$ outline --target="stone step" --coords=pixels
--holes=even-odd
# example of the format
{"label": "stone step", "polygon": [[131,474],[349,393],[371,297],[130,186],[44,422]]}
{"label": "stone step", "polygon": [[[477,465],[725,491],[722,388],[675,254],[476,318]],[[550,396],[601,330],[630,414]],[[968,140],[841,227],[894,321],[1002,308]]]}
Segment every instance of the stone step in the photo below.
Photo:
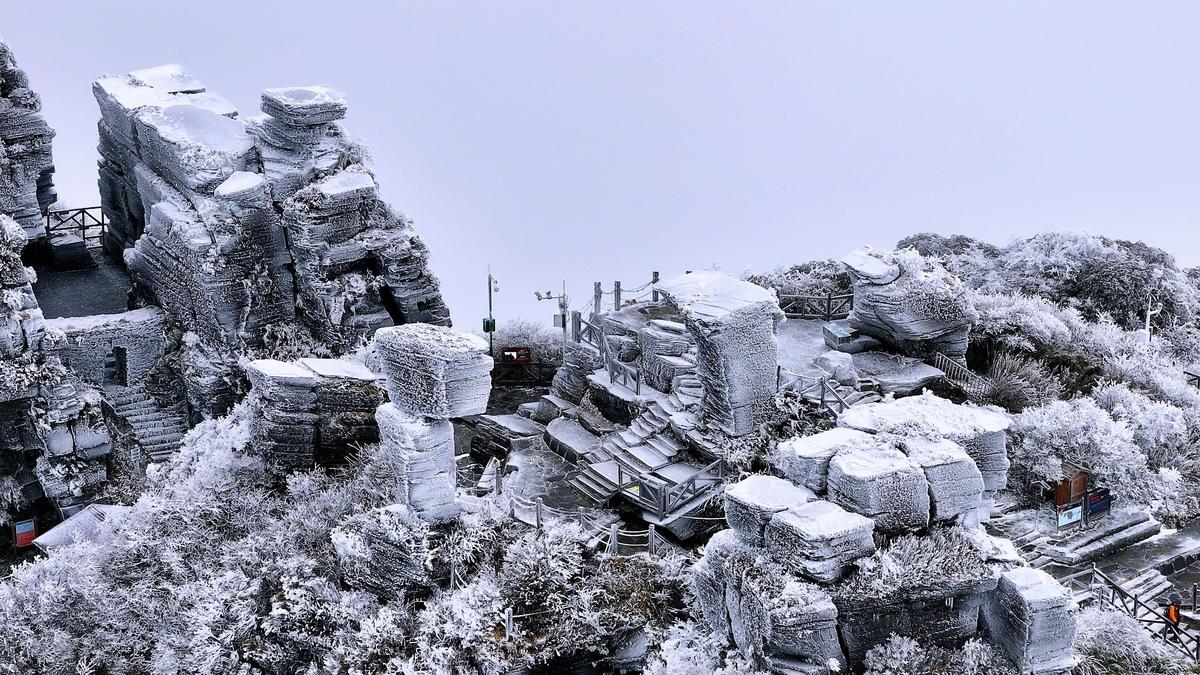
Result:
{"label": "stone step", "polygon": [[588,498],[597,504],[601,503],[607,499],[608,495],[604,490],[603,486],[599,485],[592,478],[582,473],[574,475],[568,479],[568,483],[574,488]]}

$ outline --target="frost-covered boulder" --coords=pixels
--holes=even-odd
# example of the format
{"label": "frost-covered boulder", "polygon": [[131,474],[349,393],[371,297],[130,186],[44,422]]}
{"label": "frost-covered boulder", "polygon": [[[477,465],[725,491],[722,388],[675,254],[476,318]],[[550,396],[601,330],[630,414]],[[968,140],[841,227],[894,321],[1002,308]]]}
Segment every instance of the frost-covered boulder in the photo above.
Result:
{"label": "frost-covered boulder", "polygon": [[403,599],[405,595],[425,590],[433,585],[426,563],[429,554],[427,540],[429,525],[405,505],[396,504],[378,508],[351,516],[331,531],[330,536],[342,577],[351,588],[366,590],[388,600]]}
{"label": "frost-covered boulder", "polygon": [[1011,416],[996,406],[960,405],[929,393],[921,395],[852,407],[837,419],[840,426],[872,433],[932,433],[955,442],[962,446],[978,467],[984,482],[984,500],[989,500],[995,492],[1006,487],[1009,464],[1006,431],[1012,422]]}
{"label": "frost-covered boulder", "polygon": [[859,375],[852,355],[834,350],[827,350],[813,359],[813,365],[828,373],[832,379],[841,384],[852,386],[857,384]]}
{"label": "frost-covered boulder", "polygon": [[410,324],[380,329],[374,336],[373,344],[387,379],[387,388],[392,401],[396,406],[412,415],[443,419],[484,413],[490,393],[493,359],[487,355],[487,343],[477,336],[427,324]]}
{"label": "frost-covered boulder", "polygon": [[841,447],[854,442],[861,442],[871,437],[867,433],[853,429],[838,427],[809,436],[792,438],[777,445],[776,453],[780,469],[788,479],[797,484],[805,487],[817,494],[824,494],[826,490],[829,462]]}
{"label": "frost-covered boulder", "polygon": [[903,452],[923,470],[929,486],[932,519],[937,521],[968,520],[979,510],[984,486],[982,475],[971,458],[962,447],[950,440],[938,437],[909,436],[900,439],[899,445]]}
{"label": "frost-covered boulder", "polygon": [[727,486],[724,497],[726,522],[749,543],[755,546],[763,546],[765,527],[775,514],[814,499],[815,495],[810,490],[774,476],[755,475]]}
{"label": "frost-covered boulder", "polygon": [[705,622],[713,633],[723,640],[729,640],[731,636],[728,611],[726,604],[726,562],[734,553],[745,553],[753,550],[733,529],[725,529],[714,534],[705,546],[703,555],[693,567],[691,576],[692,586]]}
{"label": "frost-covered boulder", "polygon": [[262,92],[262,110],[272,117],[290,125],[299,126],[309,126],[323,124],[339,120],[345,117],[347,110],[345,94],[329,87],[317,85],[292,87],[270,88]]}
{"label": "frost-covered boulder", "polygon": [[31,89],[28,77],[17,65],[14,55],[8,45],[0,38],[0,215],[12,217],[31,239],[45,236],[42,215],[57,199],[52,179],[54,170],[51,145],[55,132],[49,127],[41,113],[41,98]]}
{"label": "frost-covered boulder", "polygon": [[832,659],[841,664],[845,659],[837,635],[838,612],[829,595],[819,588],[801,580],[767,558],[745,551],[731,553],[725,562],[726,576],[726,603],[734,644],[758,668],[771,669],[777,660],[823,667]]}
{"label": "frost-covered boulder", "polygon": [[876,530],[890,534],[923,528],[929,524],[930,500],[927,481],[921,468],[888,443],[873,439],[843,449],[830,461],[828,479],[828,499],[848,510],[874,519]]}
{"label": "frost-covered boulder", "polygon": [[1069,590],[1044,571],[1027,567],[1018,567],[1004,573],[983,608],[983,622],[992,642],[1004,650],[1023,673],[1039,674],[1066,673],[1073,667],[1072,645],[1075,633],[1076,605]]}
{"label": "frost-covered boulder", "polygon": [[823,500],[815,500],[775,514],[765,529],[765,545],[771,555],[792,571],[818,582],[831,583],[841,578],[852,562],[875,551],[873,537],[874,523],[871,519],[845,510],[833,503]]}
{"label": "frost-covered boulder", "polygon": [[939,263],[910,250],[883,252],[866,247],[847,255],[843,260],[854,279],[854,306],[849,318],[850,326],[885,343],[919,356],[940,352],[954,358],[961,358],[966,353],[969,330],[977,317],[966,287]]}
{"label": "frost-covered boulder", "polygon": [[776,325],[785,318],[774,294],[757,285],[717,272],[705,271],[682,275],[660,283],[658,288],[668,303],[677,309],[697,346],[697,375],[704,387],[702,409],[711,423],[734,437],[753,432],[769,415],[776,390],[777,344],[775,333]]}
{"label": "frost-covered boulder", "polygon": [[252,448],[265,456],[276,466],[284,470],[296,470],[311,469],[314,463],[317,427],[318,422],[316,385],[317,377],[313,372],[299,364],[269,359],[251,361],[245,370],[251,382],[251,432]]}
{"label": "frost-covered boulder", "polygon": [[244,171],[250,168],[255,160],[254,144],[240,122],[191,104],[175,104],[160,109],[154,108],[143,111],[135,117],[135,129],[143,160],[158,173],[177,185],[199,192],[210,194],[236,171]]}
{"label": "frost-covered boulder", "polygon": [[397,476],[397,489],[401,502],[406,504],[424,520],[433,523],[444,522],[456,518],[460,511],[455,499],[456,470],[455,463],[453,425],[447,420],[415,416],[397,407],[396,403],[386,403],[376,409],[376,420],[379,425],[381,450],[390,460]]}

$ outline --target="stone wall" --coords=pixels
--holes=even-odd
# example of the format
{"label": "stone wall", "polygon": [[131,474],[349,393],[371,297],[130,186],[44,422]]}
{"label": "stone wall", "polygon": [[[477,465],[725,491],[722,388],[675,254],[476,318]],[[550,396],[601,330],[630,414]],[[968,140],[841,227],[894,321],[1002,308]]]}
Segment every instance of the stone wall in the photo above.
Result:
{"label": "stone wall", "polygon": [[0,215],[10,216],[19,223],[31,239],[45,237],[43,215],[56,198],[52,177],[54,170],[51,145],[55,132],[50,128],[41,114],[41,99],[31,88],[26,74],[18,67],[11,48],[0,38]]}
{"label": "stone wall", "polygon": [[[73,318],[48,319],[45,324],[48,333],[54,333],[53,338],[46,341],[45,348],[54,354],[81,379],[93,384],[131,384],[143,381],[164,355],[166,342],[166,315],[160,308],[148,307],[124,313]],[[115,380],[112,366],[116,360],[114,348],[124,348],[124,371]]]}

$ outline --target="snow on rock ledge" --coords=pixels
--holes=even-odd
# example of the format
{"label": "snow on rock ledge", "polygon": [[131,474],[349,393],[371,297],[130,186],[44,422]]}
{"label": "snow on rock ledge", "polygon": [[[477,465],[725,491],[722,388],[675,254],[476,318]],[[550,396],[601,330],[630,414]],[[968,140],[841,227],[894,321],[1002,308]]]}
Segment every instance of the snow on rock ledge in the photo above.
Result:
{"label": "snow on rock ledge", "polygon": [[728,486],[725,493],[725,509],[726,519],[730,526],[751,545],[763,546],[765,528],[775,514],[814,499],[815,495],[809,490],[777,477],[761,475],[755,475]]}
{"label": "snow on rock ledge", "polygon": [[983,622],[993,642],[1004,650],[1022,672],[1037,675],[1069,673],[1074,664],[1072,645],[1076,628],[1076,605],[1067,589],[1044,571],[1027,567],[1020,567],[1005,572],[983,608]]}
{"label": "snow on rock ledge", "polygon": [[767,549],[789,569],[815,581],[831,583],[840,579],[854,560],[871,554],[876,550],[873,539],[874,523],[870,518],[846,511],[834,503],[823,500],[817,500],[777,513],[766,526],[765,539]]}
{"label": "snow on rock ledge", "polygon": [[889,444],[873,438],[844,448],[830,461],[828,479],[829,499],[846,509],[874,519],[876,530],[891,534],[927,527],[929,523],[930,503],[928,484],[922,469]]}

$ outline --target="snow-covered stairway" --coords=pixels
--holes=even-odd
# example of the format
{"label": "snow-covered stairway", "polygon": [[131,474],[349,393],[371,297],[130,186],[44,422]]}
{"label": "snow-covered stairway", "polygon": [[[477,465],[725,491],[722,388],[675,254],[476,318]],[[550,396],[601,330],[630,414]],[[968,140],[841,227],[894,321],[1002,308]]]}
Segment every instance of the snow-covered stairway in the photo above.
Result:
{"label": "snow-covered stairway", "polygon": [[148,460],[156,462],[164,461],[178,450],[182,438],[188,429],[186,416],[181,409],[160,406],[156,400],[140,386],[125,387],[115,386],[106,389],[107,399],[113,420],[120,431],[140,448]]}

